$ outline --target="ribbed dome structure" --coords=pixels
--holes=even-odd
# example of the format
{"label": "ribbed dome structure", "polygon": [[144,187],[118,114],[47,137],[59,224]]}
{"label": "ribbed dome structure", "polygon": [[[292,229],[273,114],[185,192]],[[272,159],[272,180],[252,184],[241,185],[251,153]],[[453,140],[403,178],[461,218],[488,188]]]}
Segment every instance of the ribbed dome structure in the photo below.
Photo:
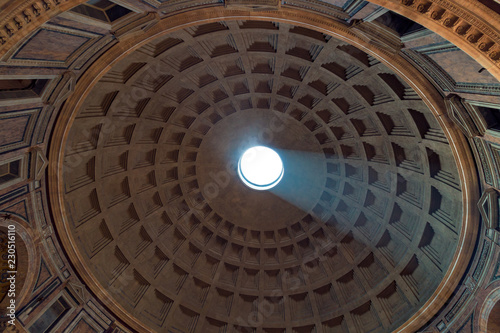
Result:
{"label": "ribbed dome structure", "polygon": [[[376,59],[353,46],[319,32],[283,23],[259,21],[229,21],[206,24],[174,32],[136,50],[110,69],[86,99],[70,129],[66,144],[63,182],[68,219],[75,244],[96,279],[120,306],[152,330],[163,332],[176,328],[184,332],[253,332],[257,326],[264,332],[349,332],[389,332],[408,320],[428,299],[442,279],[455,252],[462,219],[460,183],[452,152],[443,132],[430,110],[405,81]],[[236,169],[240,154],[253,145],[266,145],[280,152],[286,170],[281,183],[270,191],[251,191],[239,180]]]}

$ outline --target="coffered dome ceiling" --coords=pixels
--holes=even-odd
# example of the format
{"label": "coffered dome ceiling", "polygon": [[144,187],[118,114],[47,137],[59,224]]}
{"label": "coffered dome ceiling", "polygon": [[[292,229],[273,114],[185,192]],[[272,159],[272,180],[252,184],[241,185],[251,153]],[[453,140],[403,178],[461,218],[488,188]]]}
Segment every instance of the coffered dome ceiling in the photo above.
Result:
{"label": "coffered dome ceiling", "polygon": [[[455,254],[462,224],[461,184],[452,150],[436,118],[411,87],[383,63],[353,46],[325,34],[290,24],[260,21],[229,21],[205,24],[170,33],[136,50],[110,68],[83,102],[68,132],[60,187],[66,204],[65,217],[73,244],[92,276],[116,304],[149,329],[159,331],[175,328],[188,332],[215,332],[231,326],[242,333],[261,326],[264,332],[311,332],[314,327],[325,332],[385,332],[397,329],[419,310],[440,284]],[[280,152],[286,171],[281,183],[270,191],[253,191],[242,184],[236,173],[236,163],[243,150],[255,144],[270,146]]]}

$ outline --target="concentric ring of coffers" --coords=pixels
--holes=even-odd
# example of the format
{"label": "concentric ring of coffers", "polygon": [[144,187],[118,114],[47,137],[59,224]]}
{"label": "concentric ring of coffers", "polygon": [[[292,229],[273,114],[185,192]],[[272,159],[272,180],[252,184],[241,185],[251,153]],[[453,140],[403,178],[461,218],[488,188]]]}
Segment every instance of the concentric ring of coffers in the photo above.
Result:
{"label": "concentric ring of coffers", "polygon": [[[165,331],[169,326],[199,325],[208,331],[217,327],[262,327],[266,329],[306,326],[347,329],[348,322],[360,322],[375,332],[384,332],[396,328],[414,314],[438,286],[454,254],[461,225],[460,179],[445,136],[428,108],[405,82],[380,62],[352,46],[318,32],[282,23],[249,21],[215,22],[175,32],[145,45],[112,68],[95,87],[77,115],[66,144],[64,187],[72,232],[94,275],[121,306],[154,330]],[[275,228],[270,223],[254,228],[240,221],[224,218],[240,206],[219,204],[227,180],[238,179],[232,165],[221,164],[211,179],[200,174],[208,164],[199,165],[199,156],[206,153],[203,140],[225,120],[254,111],[283,116],[305,131],[304,137],[314,140],[320,152],[313,152],[323,166],[314,179],[321,179],[314,201],[306,210]],[[294,152],[294,136],[278,125],[255,139],[264,145],[282,137]],[[258,324],[250,315],[260,304],[271,309]],[[241,192],[233,192],[234,202],[247,198]],[[295,189],[308,189],[307,184],[297,183]],[[276,205],[288,204],[276,196]]]}

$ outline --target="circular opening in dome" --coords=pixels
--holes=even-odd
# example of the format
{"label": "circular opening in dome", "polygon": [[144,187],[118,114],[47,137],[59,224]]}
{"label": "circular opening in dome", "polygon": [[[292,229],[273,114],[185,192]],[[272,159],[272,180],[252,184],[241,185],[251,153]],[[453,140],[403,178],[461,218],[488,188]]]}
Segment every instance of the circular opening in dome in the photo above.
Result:
{"label": "circular opening in dome", "polygon": [[253,189],[260,190],[267,190],[272,188],[280,182],[284,173],[284,169],[282,161],[277,152],[265,146],[255,146],[245,151],[238,163],[238,174],[244,184]]}

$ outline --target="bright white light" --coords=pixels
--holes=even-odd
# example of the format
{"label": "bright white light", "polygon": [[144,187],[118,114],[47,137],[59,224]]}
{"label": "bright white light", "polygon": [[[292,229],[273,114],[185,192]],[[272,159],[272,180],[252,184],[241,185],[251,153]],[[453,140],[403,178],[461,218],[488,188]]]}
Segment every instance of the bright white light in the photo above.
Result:
{"label": "bright white light", "polygon": [[240,159],[238,165],[238,173],[244,184],[251,188],[258,190],[267,190],[277,185],[283,177],[284,169],[280,156],[273,150],[267,147],[261,146],[256,146],[247,150]]}

